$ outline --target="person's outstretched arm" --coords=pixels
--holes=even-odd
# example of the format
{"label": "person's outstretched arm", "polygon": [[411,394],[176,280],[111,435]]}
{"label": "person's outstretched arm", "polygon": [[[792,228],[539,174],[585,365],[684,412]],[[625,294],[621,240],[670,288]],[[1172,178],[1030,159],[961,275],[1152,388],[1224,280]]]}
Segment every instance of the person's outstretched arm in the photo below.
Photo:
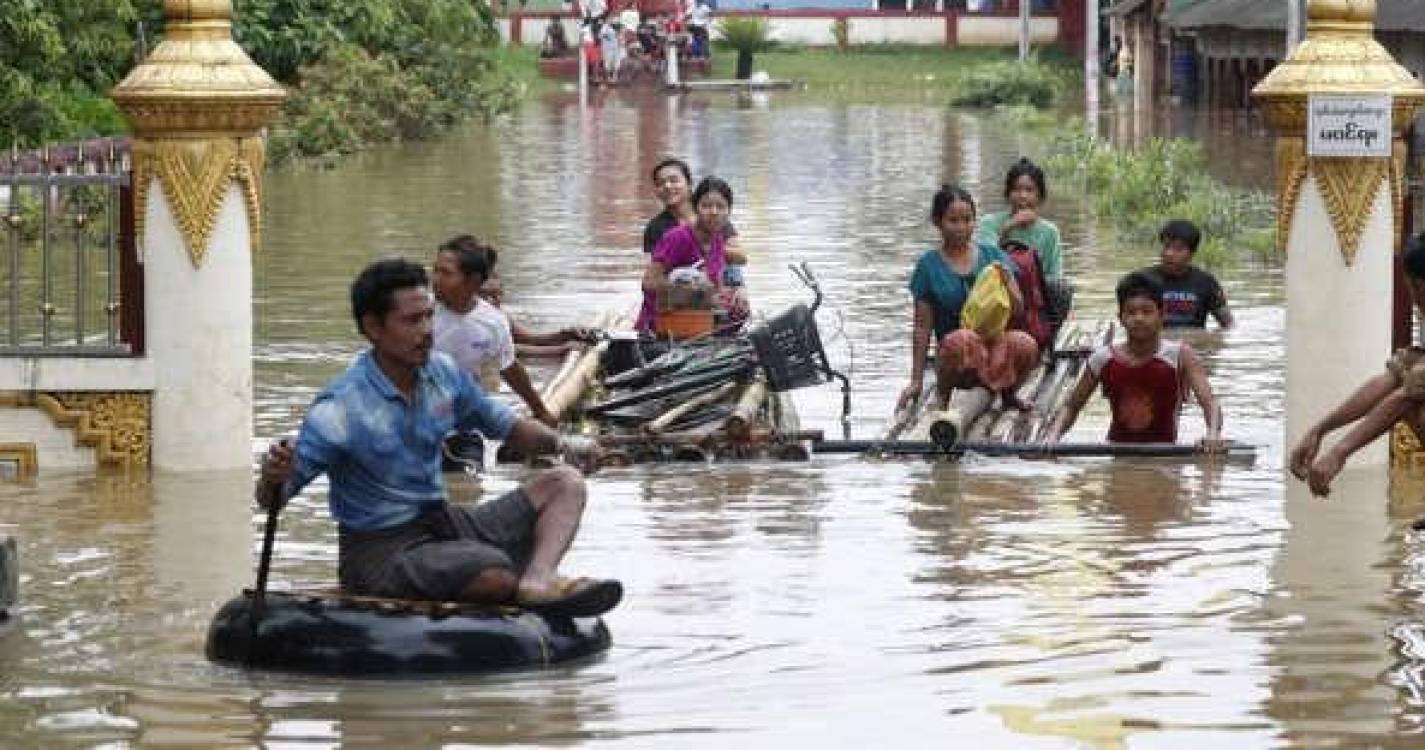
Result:
{"label": "person's outstretched arm", "polygon": [[905,409],[918,398],[923,390],[924,375],[927,365],[927,351],[933,331],[934,310],[929,303],[917,300],[914,304],[911,343],[912,364],[910,381],[898,399],[897,410]]}
{"label": "person's outstretched arm", "polygon": [[1322,439],[1331,432],[1361,418],[1375,405],[1381,402],[1400,388],[1396,374],[1388,371],[1368,380],[1346,399],[1309,429],[1300,439],[1289,455],[1288,464],[1291,473],[1300,480],[1307,480],[1311,467],[1317,456]]}
{"label": "person's outstretched arm", "polygon": [[1074,424],[1079,414],[1098,385],[1099,379],[1094,371],[1085,367],[1067,402],[1054,417],[1046,433],[1045,441],[1050,444],[1058,443]]}
{"label": "person's outstretched arm", "polygon": [[1218,323],[1221,329],[1226,329],[1231,328],[1234,324],[1234,318],[1228,305],[1224,302],[1219,306],[1209,312]]}
{"label": "person's outstretched arm", "polygon": [[1337,443],[1312,463],[1306,477],[1309,486],[1314,495],[1325,496],[1329,494],[1331,482],[1344,466],[1346,460],[1355,452],[1384,434],[1418,402],[1408,397],[1403,388],[1397,388],[1372,408],[1347,431]]}
{"label": "person's outstretched arm", "polygon": [[501,372],[502,379],[516,392],[529,408],[534,418],[551,427],[557,426],[557,419],[548,410],[541,397],[535,390],[526,370],[520,362],[516,361]]}
{"label": "person's outstretched arm", "polygon": [[1206,425],[1206,434],[1200,445],[1206,452],[1221,452],[1224,448],[1222,437],[1223,414],[1220,405],[1212,391],[1207,377],[1205,368],[1194,350],[1184,343],[1181,358],[1185,381],[1194,394],[1198,404],[1202,411]]}

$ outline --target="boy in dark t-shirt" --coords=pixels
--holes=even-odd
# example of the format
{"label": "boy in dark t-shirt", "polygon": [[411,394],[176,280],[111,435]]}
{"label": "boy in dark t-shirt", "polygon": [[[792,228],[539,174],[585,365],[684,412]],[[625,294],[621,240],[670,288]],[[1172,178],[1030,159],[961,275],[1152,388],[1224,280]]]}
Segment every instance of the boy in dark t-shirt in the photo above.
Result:
{"label": "boy in dark t-shirt", "polygon": [[1162,247],[1160,264],[1142,270],[1163,288],[1163,322],[1165,327],[1189,327],[1206,328],[1207,315],[1211,314],[1222,328],[1232,327],[1233,319],[1221,286],[1213,275],[1192,265],[1191,261],[1201,240],[1201,234],[1195,225],[1185,220],[1173,220],[1164,225],[1159,234]]}

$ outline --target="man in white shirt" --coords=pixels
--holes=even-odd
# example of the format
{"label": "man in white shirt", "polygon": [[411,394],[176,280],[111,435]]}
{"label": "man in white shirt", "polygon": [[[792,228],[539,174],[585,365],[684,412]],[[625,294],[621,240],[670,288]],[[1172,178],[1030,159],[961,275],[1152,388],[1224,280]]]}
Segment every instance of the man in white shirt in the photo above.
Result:
{"label": "man in white shirt", "polygon": [[441,245],[436,256],[432,281],[437,302],[433,325],[434,348],[448,354],[462,367],[470,372],[487,391],[497,390],[501,379],[525,402],[534,418],[553,427],[558,423],[533,387],[528,374],[518,361],[508,319],[502,311],[479,297],[478,291],[491,272],[492,250],[470,235],[460,235]]}

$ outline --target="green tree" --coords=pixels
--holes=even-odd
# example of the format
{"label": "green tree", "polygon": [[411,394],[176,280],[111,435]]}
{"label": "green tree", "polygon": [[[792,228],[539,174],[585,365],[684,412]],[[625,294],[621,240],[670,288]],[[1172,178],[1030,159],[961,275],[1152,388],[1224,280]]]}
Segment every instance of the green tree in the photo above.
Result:
{"label": "green tree", "polygon": [[124,124],[105,94],[131,64],[134,51],[134,28],[143,8],[157,1],[110,0],[100,3],[83,0],[0,0],[0,146],[34,146],[49,139],[119,132]]}

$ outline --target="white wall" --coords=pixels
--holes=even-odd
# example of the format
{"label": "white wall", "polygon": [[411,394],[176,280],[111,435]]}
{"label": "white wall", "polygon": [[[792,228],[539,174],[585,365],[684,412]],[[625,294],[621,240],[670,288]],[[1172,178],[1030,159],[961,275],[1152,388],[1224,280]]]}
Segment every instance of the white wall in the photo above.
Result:
{"label": "white wall", "polygon": [[[776,17],[768,19],[771,37],[779,42],[820,46],[827,46],[835,44],[835,38],[832,33],[832,27],[835,19],[831,16],[806,18],[796,17]],[[714,31],[714,36],[721,36]]]}
{"label": "white wall", "polygon": [[[1018,44],[1019,19],[1012,17],[978,16],[961,16],[958,21],[957,38],[959,46],[1009,46]],[[1030,24],[1031,45],[1039,45],[1053,43],[1058,39],[1058,19],[1049,17],[1032,17]]]}
{"label": "white wall", "polygon": [[944,17],[881,16],[883,17],[853,17],[848,19],[849,40],[852,44],[899,43],[930,45],[945,45],[947,23]]}
{"label": "white wall", "polygon": [[94,448],[77,445],[77,434],[72,430],[58,427],[46,413],[37,407],[0,407],[0,442],[31,443],[36,446],[38,471],[42,472],[57,469],[95,468],[97,464]]}
{"label": "white wall", "polygon": [[[147,358],[121,358],[67,357],[0,357],[0,391],[55,391],[64,390],[87,391],[151,391],[155,381],[152,361]],[[4,424],[0,423],[0,435]]]}
{"label": "white wall", "polygon": [[[523,44],[535,46],[542,44],[548,26],[553,19],[546,17],[527,17],[522,20],[521,39]],[[578,42],[578,24],[573,18],[560,18],[559,21],[563,27],[565,34],[565,38],[572,46]],[[508,20],[501,19],[503,38],[508,39],[509,32],[508,30],[509,24]]]}
{"label": "white wall", "polygon": [[[29,357],[25,358],[0,358],[0,391],[25,392],[80,391],[127,391],[152,392],[155,381],[152,359],[144,358]],[[48,415],[37,407],[0,407],[0,442],[34,443],[37,450],[37,462],[40,471],[97,467],[97,459],[94,448],[78,446],[72,429],[58,427]]]}

